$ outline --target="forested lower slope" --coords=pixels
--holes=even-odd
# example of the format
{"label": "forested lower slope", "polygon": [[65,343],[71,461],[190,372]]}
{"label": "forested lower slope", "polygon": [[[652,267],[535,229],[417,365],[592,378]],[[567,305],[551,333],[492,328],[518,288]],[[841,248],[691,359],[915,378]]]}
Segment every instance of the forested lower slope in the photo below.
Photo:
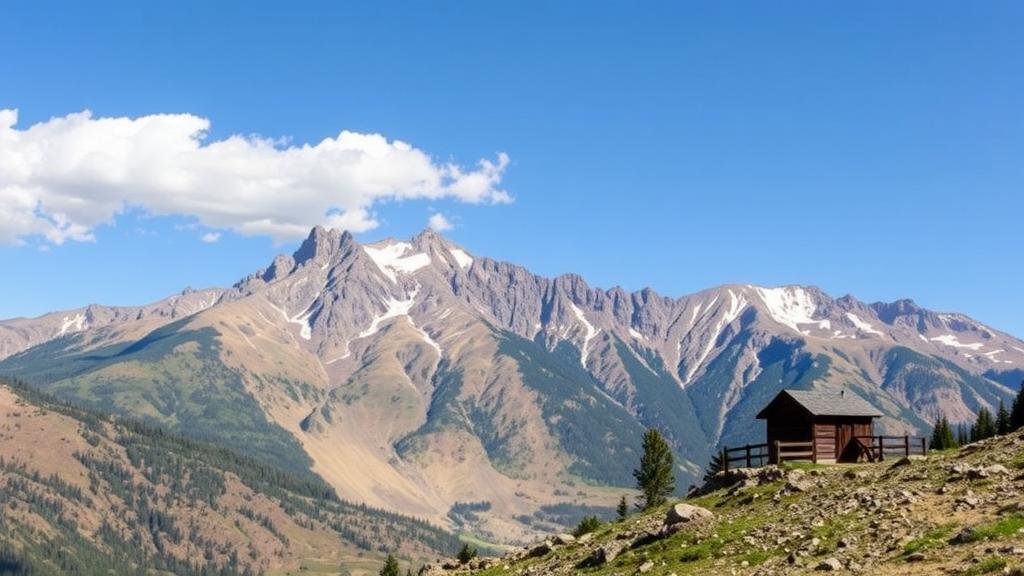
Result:
{"label": "forested lower slope", "polygon": [[319,573],[372,571],[384,551],[415,560],[451,552],[458,543],[453,535],[426,522],[346,502],[321,480],[298,475],[231,451],[188,440],[136,422],[118,420],[57,402],[15,382],[0,381],[0,574],[148,574],[161,571],[177,574],[250,574],[316,568]]}

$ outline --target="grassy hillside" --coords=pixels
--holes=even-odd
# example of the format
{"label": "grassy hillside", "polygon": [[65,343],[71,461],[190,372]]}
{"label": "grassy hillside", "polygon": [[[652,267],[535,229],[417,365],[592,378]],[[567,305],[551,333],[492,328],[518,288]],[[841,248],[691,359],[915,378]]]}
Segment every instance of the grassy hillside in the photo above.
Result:
{"label": "grassy hillside", "polygon": [[394,552],[412,562],[452,552],[458,544],[456,537],[423,521],[342,501],[322,480],[280,469],[253,458],[177,436],[138,422],[117,420],[64,404],[16,383],[0,383],[0,574],[149,574],[155,571],[179,574],[340,573],[373,573],[383,552]]}
{"label": "grassy hillside", "polygon": [[[654,575],[742,575],[813,574],[828,567],[845,573],[889,575],[941,575],[1021,574],[1024,569],[1024,431],[949,451],[931,454],[927,459],[852,465],[822,466],[796,464],[780,469],[769,468],[733,479],[738,481],[685,501],[713,512],[712,519],[688,525],[670,536],[659,535],[668,506],[601,527],[587,543],[551,544],[549,550],[526,548],[471,573],[486,576],[521,573],[602,575],[643,573]],[[613,561],[589,565],[588,561],[597,549],[623,548]]]}
{"label": "grassy hillside", "polygon": [[245,389],[238,372],[226,366],[220,358],[221,345],[213,328],[190,329],[187,319],[160,327],[137,341],[81,351],[76,336],[55,340],[0,362],[0,373],[18,377],[53,395],[96,410],[139,418],[198,440],[216,443],[285,467],[296,473],[308,474],[312,462],[297,440],[285,430],[270,421],[256,401]]}

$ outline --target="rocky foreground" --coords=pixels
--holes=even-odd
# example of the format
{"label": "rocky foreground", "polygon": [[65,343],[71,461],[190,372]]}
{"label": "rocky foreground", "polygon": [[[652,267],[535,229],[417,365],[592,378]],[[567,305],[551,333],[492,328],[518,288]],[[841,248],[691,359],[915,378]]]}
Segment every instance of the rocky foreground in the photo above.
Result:
{"label": "rocky foreground", "polygon": [[1024,436],[1021,432],[944,452],[871,464],[827,466],[799,465],[736,470],[719,476],[688,499],[612,524],[578,538],[560,534],[497,559],[480,559],[461,567],[452,562],[427,568],[427,574],[618,574],[684,575],[689,574],[769,575],[838,572],[857,574],[1024,574]]}

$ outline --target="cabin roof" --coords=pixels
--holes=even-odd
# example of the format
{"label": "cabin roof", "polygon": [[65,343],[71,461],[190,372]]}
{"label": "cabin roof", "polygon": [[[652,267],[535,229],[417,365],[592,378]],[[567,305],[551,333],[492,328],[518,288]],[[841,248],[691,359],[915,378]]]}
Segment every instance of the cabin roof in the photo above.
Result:
{"label": "cabin roof", "polygon": [[776,404],[787,397],[804,409],[812,416],[878,417],[883,416],[876,408],[859,396],[849,391],[842,391],[783,390],[757,415],[757,419],[766,419]]}

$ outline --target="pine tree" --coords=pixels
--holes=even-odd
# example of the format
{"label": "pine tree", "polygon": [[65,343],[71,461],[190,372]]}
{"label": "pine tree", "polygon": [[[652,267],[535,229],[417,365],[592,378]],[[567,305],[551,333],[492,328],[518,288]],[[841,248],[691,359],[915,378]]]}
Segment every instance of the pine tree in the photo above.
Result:
{"label": "pine tree", "polygon": [[995,424],[991,412],[985,407],[981,407],[978,412],[977,419],[971,431],[971,441],[975,442],[995,436],[996,431]]}
{"label": "pine tree", "polygon": [[600,528],[602,523],[601,523],[600,519],[593,515],[589,515],[582,518],[572,533],[572,535],[578,538],[586,534],[594,532]]}
{"label": "pine tree", "polygon": [[624,494],[621,498],[616,510],[618,519],[620,521],[624,521],[628,516],[629,511],[626,497]]}
{"label": "pine tree", "polygon": [[723,456],[722,452],[716,452],[712,457],[711,461],[708,464],[704,476],[704,481],[709,482],[716,474],[724,469],[723,462]]}
{"label": "pine tree", "polygon": [[1001,400],[1000,402],[995,423],[997,435],[1006,435],[1011,431],[1010,414]]}
{"label": "pine tree", "polygon": [[400,569],[397,559],[392,554],[388,554],[384,565],[381,569],[379,573],[380,576],[401,576]]}
{"label": "pine tree", "polygon": [[1010,422],[1011,431],[1014,431],[1024,427],[1024,381],[1022,381],[1020,389],[1011,409]]}
{"label": "pine tree", "polygon": [[633,474],[637,481],[637,487],[641,491],[642,509],[647,510],[664,503],[675,487],[675,481],[673,473],[674,458],[668,443],[657,429],[648,429],[645,433],[643,439],[643,446],[644,452],[641,460],[639,469],[634,470]]}
{"label": "pine tree", "polygon": [[945,450],[956,446],[956,440],[955,440],[947,418],[944,416],[936,421],[930,442],[929,450]]}
{"label": "pine tree", "polygon": [[967,445],[970,441],[969,435],[967,430],[962,423],[958,424],[957,443],[959,446],[963,446]]}
{"label": "pine tree", "polygon": [[477,556],[477,552],[476,548],[471,546],[467,543],[462,546],[457,556],[458,561],[462,564],[466,564],[468,563]]}

